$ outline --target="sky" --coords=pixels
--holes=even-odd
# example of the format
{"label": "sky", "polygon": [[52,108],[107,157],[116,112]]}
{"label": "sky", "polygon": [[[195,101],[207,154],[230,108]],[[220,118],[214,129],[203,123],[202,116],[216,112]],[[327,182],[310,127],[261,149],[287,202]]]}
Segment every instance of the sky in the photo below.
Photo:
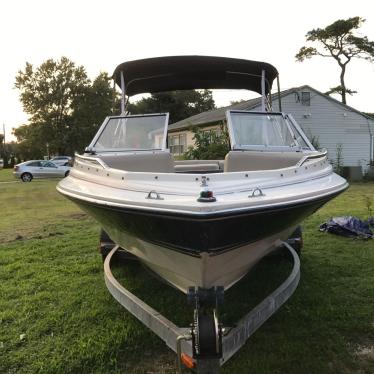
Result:
{"label": "sky", "polygon": [[[339,19],[360,16],[367,20],[359,31],[361,36],[367,35],[370,40],[374,40],[374,2],[370,0],[315,0],[311,1],[277,0],[260,1],[240,0],[172,0],[90,0],[2,0],[0,4],[0,134],[5,123],[7,140],[14,140],[11,134],[13,128],[26,123],[28,118],[19,100],[19,92],[14,87],[15,77],[18,71],[24,69],[26,62],[37,66],[49,58],[58,59],[62,56],[66,56],[77,64],[85,67],[89,77],[93,79],[102,71],[112,73],[117,65],[128,60],[169,55],[205,55],[241,58],[268,62],[275,66],[280,74],[281,90],[307,84],[323,92],[339,84],[339,67],[333,59],[316,57],[301,63],[295,61],[295,55],[305,43],[305,33],[314,28],[323,28]],[[346,86],[359,92],[355,96],[348,96],[348,104],[361,111],[374,112],[374,65],[362,60],[356,60],[347,65]],[[231,100],[251,98],[253,94],[243,91],[235,92],[221,91],[213,94],[217,106],[229,105]]]}

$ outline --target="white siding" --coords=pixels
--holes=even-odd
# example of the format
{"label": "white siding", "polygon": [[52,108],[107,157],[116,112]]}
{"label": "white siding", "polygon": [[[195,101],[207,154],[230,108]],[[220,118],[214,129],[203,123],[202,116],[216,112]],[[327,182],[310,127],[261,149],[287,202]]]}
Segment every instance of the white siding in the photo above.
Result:
{"label": "white siding", "polygon": [[[369,163],[371,148],[370,144],[371,134],[374,134],[374,121],[368,120],[364,116],[328,99],[313,89],[305,87],[299,91],[300,97],[302,92],[309,91],[311,94],[310,106],[301,105],[301,102],[297,102],[295,93],[291,93],[282,98],[282,111],[286,113],[291,113],[296,120],[310,139],[314,136],[318,138],[320,146],[327,149],[331,160],[335,160],[336,158],[338,143],[342,144],[343,166],[365,166]],[[273,106],[276,112],[278,109],[278,103],[274,101]],[[259,107],[253,110],[259,110]]]}
{"label": "white siding", "polygon": [[[367,165],[373,158],[373,150],[371,146],[371,136],[374,136],[374,121],[366,118],[362,115],[342,105],[327,98],[308,86],[304,86],[282,98],[282,111],[286,113],[291,113],[295,119],[303,129],[310,140],[313,137],[317,138],[320,146],[327,149],[331,160],[336,160],[338,144],[342,144],[342,148],[343,166],[361,166],[364,173],[367,169]],[[307,92],[309,91],[311,95],[310,106],[302,105],[301,102],[301,92]],[[193,136],[192,132],[185,130],[181,130],[173,133],[187,133],[187,146],[194,145]],[[278,111],[278,99],[273,101],[274,111]],[[205,127],[204,129],[217,128],[218,125]],[[256,111],[261,110],[261,105],[251,110]],[[294,92],[298,92],[300,101],[295,100],[297,96]]]}

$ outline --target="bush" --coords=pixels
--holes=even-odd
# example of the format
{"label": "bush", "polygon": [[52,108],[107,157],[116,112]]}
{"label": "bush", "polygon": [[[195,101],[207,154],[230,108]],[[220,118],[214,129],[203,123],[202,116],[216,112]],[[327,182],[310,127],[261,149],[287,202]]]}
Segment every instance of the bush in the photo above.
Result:
{"label": "bush", "polygon": [[226,127],[221,123],[219,131],[214,130],[208,131],[204,131],[197,127],[191,129],[194,134],[193,139],[195,142],[195,147],[190,146],[184,156],[185,159],[200,159],[207,160],[224,159],[225,155],[229,152],[230,148],[230,144],[228,132]]}

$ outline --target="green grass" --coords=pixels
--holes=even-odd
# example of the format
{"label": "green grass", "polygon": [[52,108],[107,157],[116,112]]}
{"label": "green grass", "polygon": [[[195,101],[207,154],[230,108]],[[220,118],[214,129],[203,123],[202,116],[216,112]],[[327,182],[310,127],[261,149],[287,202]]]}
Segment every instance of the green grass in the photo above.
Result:
{"label": "green grass", "polygon": [[[94,221],[55,191],[56,181],[45,180],[28,183],[0,184],[0,373],[175,373],[175,355],[152,333],[121,307],[107,292],[103,279],[102,262],[97,250],[99,227]],[[223,368],[223,373],[371,373],[374,369],[374,241],[361,241],[342,238],[319,232],[317,226],[331,216],[350,214],[365,218],[369,215],[368,198],[374,200],[374,183],[354,184],[347,192],[327,205],[303,223],[305,245],[302,256],[302,275],[298,289],[288,302],[252,336],[245,346]],[[228,324],[238,318],[273,290],[285,277],[290,266],[286,258],[276,255],[264,260],[242,281],[227,293],[225,306],[221,310],[221,318]],[[187,307],[184,295],[158,282],[139,264],[134,263],[123,267],[117,266],[113,272],[130,289],[162,313],[177,323],[187,325],[191,319],[191,309]],[[0,170],[0,181],[14,178],[8,170]]]}
{"label": "green grass", "polygon": [[16,180],[13,175],[13,169],[0,169],[0,183],[3,182],[7,182],[11,181],[12,182],[16,181]]}

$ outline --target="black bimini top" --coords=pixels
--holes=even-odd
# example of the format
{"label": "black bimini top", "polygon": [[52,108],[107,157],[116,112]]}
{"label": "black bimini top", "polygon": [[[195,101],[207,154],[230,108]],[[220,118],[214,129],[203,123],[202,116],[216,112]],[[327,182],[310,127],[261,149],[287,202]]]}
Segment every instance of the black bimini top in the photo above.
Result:
{"label": "black bimini top", "polygon": [[126,95],[130,96],[142,93],[151,93],[178,90],[201,89],[247,89],[261,94],[261,78],[262,72],[264,69],[266,78],[265,90],[266,94],[270,93],[273,81],[278,75],[276,68],[268,63],[240,59],[221,57],[199,56],[169,56],[137,60],[126,62],[118,65],[113,74],[113,78],[119,87],[121,87],[121,71],[123,72]]}

